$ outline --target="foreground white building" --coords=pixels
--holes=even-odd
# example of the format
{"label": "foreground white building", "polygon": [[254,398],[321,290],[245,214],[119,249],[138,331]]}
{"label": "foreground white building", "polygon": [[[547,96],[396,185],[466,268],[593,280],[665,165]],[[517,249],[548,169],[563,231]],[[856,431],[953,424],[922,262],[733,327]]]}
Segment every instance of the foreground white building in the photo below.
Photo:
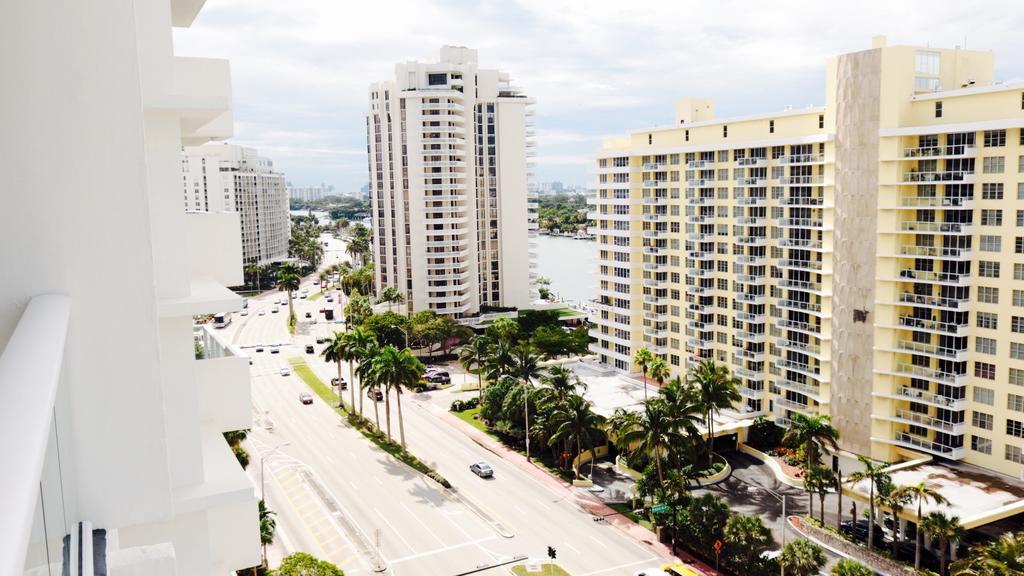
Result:
{"label": "foreground white building", "polygon": [[287,259],[290,228],[288,193],[284,175],[274,170],[272,161],[259,155],[257,149],[229,144],[209,144],[202,146],[188,146],[184,148],[182,164],[185,210],[189,212],[236,212],[240,216],[243,262],[264,265]]}
{"label": "foreground white building", "polygon": [[434,63],[407,62],[396,65],[394,79],[369,86],[369,110],[366,116],[376,289],[391,286],[401,290],[410,308],[460,316],[473,315],[484,305],[525,307],[535,298],[529,238],[536,230],[536,210],[527,191],[529,157],[533,156],[530,99],[510,83],[508,73],[478,68],[476,50],[445,45]]}
{"label": "foreground white building", "polygon": [[223,439],[221,432],[251,427],[248,360],[229,354],[210,360],[194,359],[192,315],[240,309],[241,299],[224,287],[243,282],[238,213],[181,211],[181,147],[229,137],[232,131],[230,74],[227,61],[173,56],[172,26],[190,26],[204,1],[37,0],[9,4],[0,23],[0,70],[6,89],[0,91],[0,172],[19,199],[0,212],[0,265],[6,271],[0,286],[0,509],[0,575],[61,575],[64,535],[69,535],[70,573],[160,576],[226,575],[259,563],[258,511],[254,488]]}

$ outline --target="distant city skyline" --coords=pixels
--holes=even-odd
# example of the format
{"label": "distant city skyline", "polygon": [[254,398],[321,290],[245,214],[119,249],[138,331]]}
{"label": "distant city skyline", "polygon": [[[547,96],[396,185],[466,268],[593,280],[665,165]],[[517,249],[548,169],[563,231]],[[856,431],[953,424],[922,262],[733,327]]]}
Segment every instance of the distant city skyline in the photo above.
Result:
{"label": "distant city skyline", "polygon": [[[456,0],[387,1],[370,5],[303,0],[283,4],[269,0],[210,0],[191,29],[175,31],[175,49],[179,54],[230,58],[234,85],[235,143],[259,148],[299,187],[330,183],[340,192],[357,190],[367,182],[364,106],[369,83],[393,73],[395,62],[430,59],[441,44],[471,45],[487,56],[484,65],[512,71],[512,81],[535,98],[537,151],[534,181],[594,186],[593,158],[606,136],[672,122],[669,112],[677,98],[715,96],[719,116],[734,116],[824,104],[825,79],[819,65],[826,57],[869,48],[871,36],[887,34],[890,44],[962,46],[1005,54],[1021,53],[1024,43],[1015,29],[1017,6],[1007,1],[988,2],[987,9],[951,1],[836,5],[789,1],[752,5],[727,1],[693,11],[675,3],[649,2],[634,3],[551,1],[467,2]],[[1008,80],[1024,78],[1024,60],[1005,58],[997,61],[996,79]],[[458,12],[458,19],[440,16]]]}

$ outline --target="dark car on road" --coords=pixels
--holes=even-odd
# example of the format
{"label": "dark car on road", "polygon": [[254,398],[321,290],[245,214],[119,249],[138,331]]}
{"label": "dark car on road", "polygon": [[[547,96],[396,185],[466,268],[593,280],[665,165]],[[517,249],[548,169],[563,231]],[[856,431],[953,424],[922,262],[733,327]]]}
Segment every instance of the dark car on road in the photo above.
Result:
{"label": "dark car on road", "polygon": [[383,393],[379,389],[373,388],[368,388],[366,394],[369,399],[377,401],[383,401]]}
{"label": "dark car on road", "polygon": [[305,351],[307,354],[311,354],[315,353],[315,350],[313,345],[309,344],[305,346]]}

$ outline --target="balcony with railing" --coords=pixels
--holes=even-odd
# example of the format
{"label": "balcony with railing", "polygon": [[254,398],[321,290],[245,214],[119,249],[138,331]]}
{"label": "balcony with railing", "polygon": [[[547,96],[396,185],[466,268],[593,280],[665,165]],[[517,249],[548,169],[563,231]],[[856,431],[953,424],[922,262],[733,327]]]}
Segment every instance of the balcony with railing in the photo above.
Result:
{"label": "balcony with railing", "polygon": [[900,400],[905,400],[957,411],[964,410],[968,403],[966,398],[955,398],[930,392],[907,386],[899,386],[894,393],[889,393],[882,391],[874,393],[875,395]]}
{"label": "balcony with railing", "polygon": [[825,162],[824,154],[820,153],[815,153],[813,154],[797,154],[781,156],[775,160],[775,163],[792,165],[807,164],[820,164]]}
{"label": "balcony with railing", "polygon": [[[957,299],[953,298],[928,295],[915,294],[910,292],[903,292],[898,296],[896,304],[908,304],[916,306],[964,311],[969,309],[970,299]],[[891,303],[884,301],[879,301],[883,303]]]}
{"label": "balcony with railing", "polygon": [[794,351],[813,356],[820,357],[821,353],[821,348],[819,345],[794,341],[785,338],[776,339],[776,346],[782,350]]}
{"label": "balcony with railing", "polygon": [[965,322],[960,324],[947,322],[940,322],[936,320],[915,317],[911,315],[900,315],[898,318],[898,324],[896,328],[908,329],[961,337],[968,335],[970,326]]}
{"label": "balcony with railing", "polygon": [[896,256],[904,256],[916,258],[962,259],[971,259],[973,252],[972,248],[965,248],[934,246],[902,245],[898,247]]}
{"label": "balcony with railing", "polygon": [[944,359],[956,361],[965,361],[969,355],[969,351],[965,349],[958,349],[946,347],[928,343],[916,342],[911,340],[899,339],[893,347],[883,345],[878,348],[901,353],[923,355]]}
{"label": "balcony with railing", "polygon": [[652,180],[644,180],[642,184],[643,188],[647,189],[658,188],[664,188],[668,187],[669,183],[667,180],[662,180],[654,179]]}
{"label": "balcony with railing", "polygon": [[903,209],[919,209],[923,208],[936,209],[970,209],[974,207],[974,199],[970,197],[928,196],[904,195],[890,208]]}
{"label": "balcony with railing", "polygon": [[783,319],[776,319],[776,326],[785,330],[792,330],[816,336],[821,338],[822,331],[820,325],[797,321],[783,318]]}
{"label": "balcony with railing", "polygon": [[954,386],[965,386],[969,378],[968,374],[958,374],[904,362],[896,362],[892,369],[885,367],[876,368],[874,372],[909,378],[925,380],[932,382]]}
{"label": "balcony with railing", "polygon": [[711,187],[715,186],[715,179],[691,179],[687,181],[687,186],[691,188],[702,188]]}
{"label": "balcony with railing", "polygon": [[900,184],[920,184],[943,183],[973,183],[975,179],[975,173],[971,171],[929,171],[923,172],[911,171],[903,174]]}
{"label": "balcony with railing", "polygon": [[824,175],[795,175],[793,176],[783,176],[778,179],[779,184],[783,186],[795,186],[818,185],[824,185]]}
{"label": "balcony with railing", "polygon": [[735,180],[735,186],[740,187],[764,187],[767,183],[767,179],[763,177],[743,177]]}
{"label": "balcony with railing", "polygon": [[908,232],[938,234],[969,235],[973,233],[973,225],[970,223],[948,222],[908,221],[904,221],[899,223],[896,233],[903,233]]}
{"label": "balcony with railing", "polygon": [[710,160],[694,160],[687,163],[687,168],[692,169],[705,169],[713,167],[714,162]]}
{"label": "balcony with railing", "polygon": [[820,385],[797,382],[784,378],[779,378],[774,381],[775,386],[783,390],[787,390],[803,394],[819,402],[822,400],[821,393],[821,389]]}
{"label": "balcony with railing", "polygon": [[788,299],[782,299],[777,302],[777,304],[780,308],[805,312],[815,315],[821,315],[822,311],[822,308],[821,304]]}
{"label": "balcony with railing", "polygon": [[977,155],[977,150],[976,146],[960,145],[951,145],[947,146],[934,146],[903,148],[903,155],[904,159],[914,159],[921,158],[932,159],[950,157],[950,158],[969,157],[973,157]]}
{"label": "balcony with railing", "polygon": [[777,266],[781,268],[790,268],[804,270],[810,270],[821,271],[823,268],[823,262],[819,260],[801,260],[786,258],[778,260]]}
{"label": "balcony with railing", "polygon": [[898,409],[891,415],[875,415],[876,418],[898,422],[911,425],[921,426],[929,429],[956,435],[962,435],[966,430],[966,424],[963,422],[952,422],[939,419],[930,415],[903,409]]}
{"label": "balcony with railing", "polygon": [[873,440],[926,452],[933,455],[955,460],[963,458],[966,454],[966,450],[963,446],[957,447],[951,446],[932,441],[903,432],[899,432],[892,438],[882,438],[872,437]]}

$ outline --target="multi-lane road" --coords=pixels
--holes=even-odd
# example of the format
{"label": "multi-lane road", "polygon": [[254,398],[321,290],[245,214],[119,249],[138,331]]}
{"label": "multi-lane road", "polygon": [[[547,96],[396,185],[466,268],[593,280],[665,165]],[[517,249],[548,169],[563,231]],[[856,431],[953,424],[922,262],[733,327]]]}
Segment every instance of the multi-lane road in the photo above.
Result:
{"label": "multi-lane road", "polygon": [[[278,513],[279,538],[275,546],[308,552],[337,564],[348,574],[371,574],[383,569],[396,576],[463,574],[523,556],[541,558],[549,545],[558,550],[558,562],[576,576],[629,575],[663,561],[650,547],[632,540],[613,526],[596,522],[568,498],[566,490],[537,479],[473,442],[440,413],[444,411],[424,395],[407,394],[403,399],[406,436],[410,450],[449,479],[455,489],[448,491],[387,455],[347,425],[317,397],[312,405],[301,405],[297,396],[308,389],[289,366],[289,358],[302,357],[324,382],[336,373],[336,366],[323,362],[315,339],[340,327],[324,323],[318,309],[330,303],[295,298],[296,313],[302,321],[307,311],[321,322],[302,326],[293,338],[286,329],[286,304],[276,314],[269,311],[285,296],[276,293],[250,299],[248,315],[239,317],[223,332],[253,358],[252,373],[255,426],[247,445],[253,456],[250,471],[257,483],[265,486],[268,505]],[[482,480],[469,471],[469,464],[484,459],[495,471],[494,479]],[[343,257],[342,244],[332,240],[326,253],[329,264]],[[496,567],[481,574],[507,574],[507,568]],[[306,344],[314,344],[316,354],[304,353]],[[372,402],[364,398],[365,410],[372,415]],[[303,283],[311,295],[317,291],[308,281]],[[342,374],[351,382],[346,365]],[[265,476],[261,483],[261,460]]]}

